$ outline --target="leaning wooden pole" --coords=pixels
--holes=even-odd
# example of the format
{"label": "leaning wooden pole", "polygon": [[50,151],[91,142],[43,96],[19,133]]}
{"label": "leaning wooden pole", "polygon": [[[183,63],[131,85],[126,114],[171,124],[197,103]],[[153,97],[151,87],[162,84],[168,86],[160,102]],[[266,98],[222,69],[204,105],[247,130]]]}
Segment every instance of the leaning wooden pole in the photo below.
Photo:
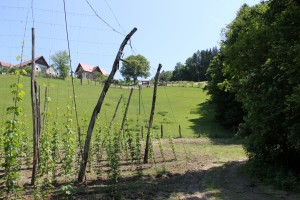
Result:
{"label": "leaning wooden pole", "polygon": [[83,180],[85,176],[86,168],[90,146],[91,139],[92,135],[92,133],[96,120],[97,117],[101,109],[101,107],[107,92],[110,86],[114,76],[116,72],[119,68],[119,62],[123,53],[123,50],[125,46],[131,37],[137,30],[137,28],[134,28],[125,38],[120,47],[112,67],[112,70],[107,80],[106,81],[101,94],[96,105],[92,114],[91,118],[87,132],[85,143],[84,150],[78,176],[78,182],[83,182]]}
{"label": "leaning wooden pole", "polygon": [[33,185],[35,184],[35,180],[38,167],[38,137],[38,130],[39,128],[37,114],[36,90],[35,75],[35,31],[33,27],[32,30],[32,59],[31,66],[32,64],[31,77],[31,100],[32,110],[33,130],[33,164],[31,180],[31,184]]}
{"label": "leaning wooden pole", "polygon": [[109,132],[110,132],[112,128],[113,123],[115,118],[120,104],[123,97],[123,95],[121,95],[118,102],[113,115],[111,122],[110,121]]}
{"label": "leaning wooden pole", "polygon": [[121,130],[121,133],[124,128],[127,116],[128,109],[130,104],[131,98],[133,92],[133,88],[131,88],[127,104],[125,110],[122,122],[120,132]]}
{"label": "leaning wooden pole", "polygon": [[152,127],[153,119],[155,108],[156,98],[157,88],[158,80],[160,72],[160,69],[163,67],[161,66],[163,65],[159,64],[155,77],[154,89],[153,93],[152,106],[150,114],[149,122],[148,127],[146,139],[145,151],[144,158],[144,162],[145,164],[148,163],[149,150],[150,136]]}

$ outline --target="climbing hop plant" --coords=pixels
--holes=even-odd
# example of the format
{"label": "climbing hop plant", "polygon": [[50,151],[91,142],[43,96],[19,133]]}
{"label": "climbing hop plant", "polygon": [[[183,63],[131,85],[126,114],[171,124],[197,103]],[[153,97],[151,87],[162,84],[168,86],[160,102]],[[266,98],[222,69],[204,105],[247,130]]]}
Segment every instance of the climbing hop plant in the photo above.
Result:
{"label": "climbing hop plant", "polygon": [[115,197],[118,196],[118,181],[120,174],[120,165],[119,167],[120,161],[120,138],[119,131],[115,130],[109,137],[107,147],[107,152],[109,167],[109,177],[113,185],[113,194]]}
{"label": "climbing hop plant", "polygon": [[135,160],[136,170],[138,175],[142,175],[142,169],[141,154],[141,146],[140,133],[138,132],[136,132],[135,143]]}
{"label": "climbing hop plant", "polygon": [[55,117],[56,121],[54,121],[50,130],[52,136],[51,138],[51,142],[50,146],[51,150],[51,158],[53,161],[53,165],[51,169],[52,169],[52,178],[53,182],[57,181],[57,173],[58,175],[57,169],[57,165],[59,162],[60,157],[59,156],[59,139],[58,134],[59,132],[57,118],[58,120],[58,108],[56,108],[56,115]]}
{"label": "climbing hop plant", "polygon": [[[45,199],[51,192],[53,179],[53,175],[52,174],[54,170],[55,166],[55,162],[52,156],[52,145],[53,137],[57,135],[53,134],[52,133],[51,128],[51,124],[50,124],[48,119],[52,116],[52,114],[48,109],[47,111],[43,113],[45,121],[44,124],[40,138],[40,159],[38,173],[38,181],[37,185],[38,193],[35,197]],[[45,104],[47,105],[51,101],[51,97],[47,97]],[[42,189],[38,188],[41,187]]]}
{"label": "climbing hop plant", "polygon": [[157,134],[157,138],[159,147],[160,153],[162,157],[164,162],[166,161],[164,151],[162,144],[162,143],[159,136]]}
{"label": "climbing hop plant", "polygon": [[[75,152],[76,136],[75,131],[74,133],[73,129],[72,108],[69,106],[67,106],[67,113],[65,114],[66,120],[65,125],[64,123],[65,131],[62,136],[63,148],[64,156],[63,154],[62,162],[63,160],[62,169],[62,174],[65,180],[65,182],[69,182],[73,181],[74,169]],[[63,193],[68,196],[72,195],[73,187],[74,186],[69,183],[68,185],[65,185],[61,188]]]}
{"label": "climbing hop plant", "polygon": [[171,148],[174,158],[174,160],[178,160],[177,159],[176,151],[173,139],[171,135],[169,137],[169,144]]}
{"label": "climbing hop plant", "polygon": [[[7,115],[12,117],[5,122],[5,127],[3,135],[3,141],[4,163],[1,165],[4,169],[4,173],[1,182],[4,182],[4,189],[5,195],[4,193],[6,199],[11,199],[18,198],[18,191],[20,190],[20,186],[17,185],[17,183],[20,178],[20,173],[19,175],[20,167],[20,162],[19,158],[21,155],[21,148],[22,144],[20,140],[23,136],[24,133],[20,127],[21,121],[19,120],[22,113],[22,109],[18,104],[24,99],[25,92],[22,90],[23,86],[20,82],[21,74],[18,70],[14,73],[18,76],[17,82],[11,84],[13,99],[13,106],[7,107]],[[25,71],[21,73],[26,73]]]}

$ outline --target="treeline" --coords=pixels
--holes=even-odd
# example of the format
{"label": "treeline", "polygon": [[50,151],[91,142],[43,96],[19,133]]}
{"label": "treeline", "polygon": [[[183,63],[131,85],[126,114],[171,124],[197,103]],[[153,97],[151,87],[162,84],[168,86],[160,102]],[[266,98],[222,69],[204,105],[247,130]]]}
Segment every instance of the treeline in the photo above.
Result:
{"label": "treeline", "polygon": [[237,135],[246,138],[245,147],[254,170],[262,178],[271,179],[279,184],[294,188],[295,174],[300,172],[300,2],[295,0],[269,0],[251,7],[244,5],[240,8],[236,18],[226,27],[220,50],[208,69],[208,90],[211,95],[211,101],[215,106],[218,120],[228,128],[237,127]]}
{"label": "treeline", "polygon": [[206,73],[207,70],[213,57],[217,55],[218,51],[217,47],[214,47],[214,48],[195,52],[191,57],[187,58],[185,64],[180,63],[177,63],[173,71],[162,71],[160,75],[159,80],[164,82],[171,81],[191,81],[196,82],[205,81],[207,80]]}

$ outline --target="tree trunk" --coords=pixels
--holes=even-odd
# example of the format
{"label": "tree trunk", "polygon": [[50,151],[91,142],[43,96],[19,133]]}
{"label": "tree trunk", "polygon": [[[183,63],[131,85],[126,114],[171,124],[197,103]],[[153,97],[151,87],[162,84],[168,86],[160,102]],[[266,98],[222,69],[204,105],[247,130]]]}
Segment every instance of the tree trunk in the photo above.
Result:
{"label": "tree trunk", "polygon": [[100,112],[104,99],[113,79],[114,76],[116,72],[119,68],[119,62],[121,57],[123,53],[123,50],[128,41],[131,37],[137,30],[137,28],[134,28],[125,38],[120,47],[112,67],[112,70],[104,86],[101,94],[96,105],[92,114],[88,129],[86,138],[85,143],[83,155],[82,154],[82,159],[78,176],[78,182],[83,182],[83,180],[85,176],[86,168],[90,146],[91,139],[94,126],[99,112]]}
{"label": "tree trunk", "polygon": [[144,158],[144,162],[145,164],[148,163],[149,147],[150,137],[152,126],[154,113],[155,109],[156,97],[157,88],[158,80],[160,72],[160,69],[163,67],[161,66],[163,65],[159,64],[155,77],[154,90],[153,95],[152,106],[150,114],[150,118],[149,121],[147,134],[146,141],[145,151]]}

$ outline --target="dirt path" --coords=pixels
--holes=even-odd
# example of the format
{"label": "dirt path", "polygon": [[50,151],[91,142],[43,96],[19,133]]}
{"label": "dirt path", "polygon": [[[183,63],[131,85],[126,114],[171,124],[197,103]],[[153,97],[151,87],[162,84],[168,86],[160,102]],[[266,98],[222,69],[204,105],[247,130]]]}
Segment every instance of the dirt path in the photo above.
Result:
{"label": "dirt path", "polygon": [[[207,139],[185,139],[184,141],[176,140],[176,145],[186,144],[184,149],[178,148],[178,161],[171,160],[171,152],[167,150],[165,156],[169,158],[169,162],[164,163],[159,161],[159,154],[157,152],[158,161],[156,165],[157,169],[157,173],[147,170],[148,166],[143,166],[145,174],[141,177],[135,176],[130,176],[121,178],[119,184],[119,191],[123,199],[179,199],[198,200],[203,199],[248,200],[277,200],[281,199],[292,200],[300,199],[300,195],[277,190],[270,186],[264,185],[258,182],[248,180],[242,176],[239,169],[245,163],[245,159],[230,157],[228,162],[223,162],[210,155],[205,155],[200,151],[193,151],[193,147],[202,148],[209,144],[214,145]],[[107,189],[103,181],[93,181],[83,188],[81,196],[80,194],[74,199],[113,199],[110,194],[104,193]],[[231,148],[225,141],[225,148]],[[167,171],[161,171],[163,167]],[[186,152],[189,152],[188,159]],[[209,149],[207,151],[214,151]]]}

